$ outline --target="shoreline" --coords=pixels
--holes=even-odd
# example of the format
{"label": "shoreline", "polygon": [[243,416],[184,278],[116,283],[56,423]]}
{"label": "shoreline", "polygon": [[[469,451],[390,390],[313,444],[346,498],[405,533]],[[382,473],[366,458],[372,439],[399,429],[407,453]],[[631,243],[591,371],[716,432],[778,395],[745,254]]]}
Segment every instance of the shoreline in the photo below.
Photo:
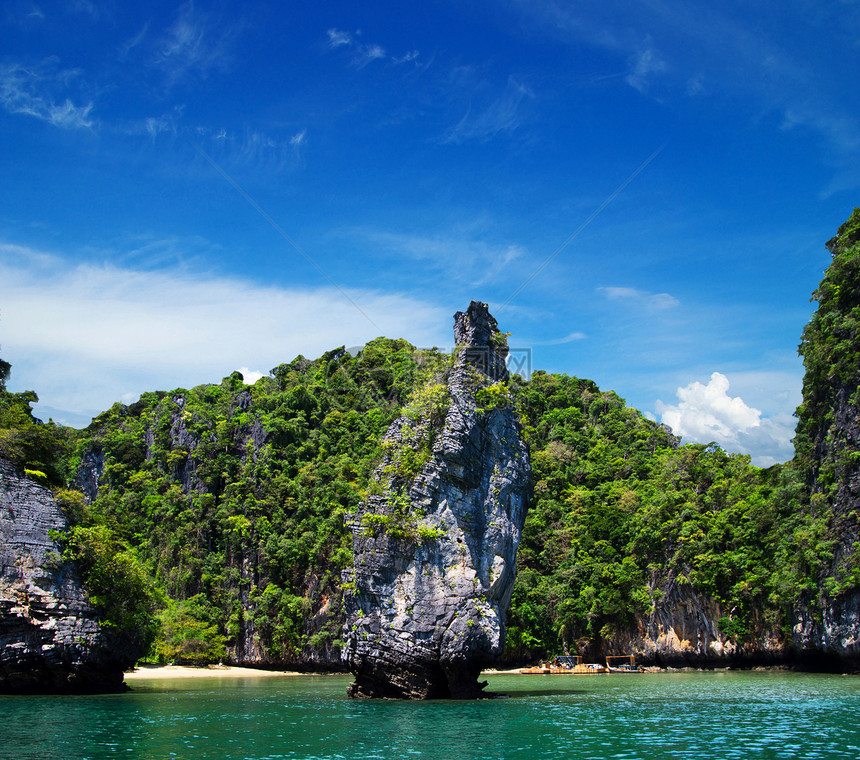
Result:
{"label": "shoreline", "polygon": [[[281,677],[335,675],[349,676],[351,673],[313,673],[294,671],[260,669],[247,667],[223,665],[188,666],[172,665],[159,665],[141,664],[123,674],[126,681],[166,678],[179,678],[183,679],[215,677],[229,678],[250,677]],[[489,676],[515,674],[519,673],[519,668],[503,670],[488,670],[481,673],[483,677]]]}
{"label": "shoreline", "polygon": [[192,678],[215,677],[227,678],[250,677],[284,677],[309,675],[295,671],[273,670],[267,670],[237,666],[217,665],[195,666],[163,665],[150,665],[145,664],[136,666],[133,670],[124,673],[125,681],[164,678]]}
{"label": "shoreline", "polygon": [[[258,678],[312,676],[350,676],[345,672],[320,672],[316,673],[281,670],[271,670],[237,666],[223,665],[189,666],[169,665],[153,665],[144,664],[124,673],[125,682],[152,679],[233,678]],[[659,673],[741,671],[755,672],[786,671],[791,669],[784,666],[760,666],[753,668],[733,668],[729,667],[708,669],[684,668],[662,668],[654,667],[646,668],[644,672]],[[520,674],[520,667],[509,669],[489,669],[481,672],[481,677]]]}

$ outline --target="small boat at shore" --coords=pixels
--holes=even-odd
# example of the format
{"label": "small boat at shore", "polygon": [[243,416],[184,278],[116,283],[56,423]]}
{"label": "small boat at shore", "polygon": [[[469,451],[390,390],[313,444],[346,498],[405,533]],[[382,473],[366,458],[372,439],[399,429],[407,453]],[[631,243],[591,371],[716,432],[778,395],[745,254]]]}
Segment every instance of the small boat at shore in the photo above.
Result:
{"label": "small boat at shore", "polygon": [[583,656],[558,656],[550,662],[543,662],[536,666],[520,669],[520,674],[569,675],[589,675],[609,673],[630,674],[639,674],[645,672],[641,667],[636,666],[634,655],[617,655],[607,656],[605,665],[597,663],[583,663]]}
{"label": "small boat at shore", "polygon": [[[610,673],[633,674],[643,673],[645,671],[640,667],[636,667],[634,655],[615,655],[606,657],[606,667]],[[620,660],[624,660],[627,662],[622,662],[616,665],[612,664]]]}

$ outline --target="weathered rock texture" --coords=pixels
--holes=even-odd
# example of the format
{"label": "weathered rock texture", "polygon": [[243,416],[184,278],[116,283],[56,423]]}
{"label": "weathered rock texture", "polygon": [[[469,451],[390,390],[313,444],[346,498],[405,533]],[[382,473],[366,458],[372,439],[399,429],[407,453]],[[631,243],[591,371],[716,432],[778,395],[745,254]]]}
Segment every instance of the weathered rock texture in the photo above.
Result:
{"label": "weathered rock texture", "polygon": [[769,619],[759,610],[749,611],[746,621],[752,634],[740,644],[720,631],[718,621],[732,612],[710,596],[697,592],[689,585],[671,579],[660,587],[664,595],[649,614],[637,617],[631,625],[618,627],[612,635],[593,641],[584,640],[577,651],[589,660],[600,661],[607,655],[634,654],[638,664],[681,668],[750,667],[762,665],[776,665],[821,671],[860,672],[860,595],[850,593],[837,600],[826,603],[819,613],[806,604],[794,609],[791,630],[788,636],[777,620]]}
{"label": "weathered rock texture", "polygon": [[[820,393],[829,395],[830,412],[817,427],[812,458],[812,499],[827,499],[832,510],[831,534],[834,538],[831,560],[823,570],[822,577],[844,578],[858,564],[857,551],[860,546],[860,466],[856,455],[860,448],[860,409],[856,402],[857,384],[850,386],[834,384]],[[800,656],[816,667],[847,669],[860,673],[860,590],[855,586],[830,599],[824,594],[822,582],[819,586],[818,598],[805,600],[795,611],[795,624],[793,628],[793,645]],[[829,465],[835,472],[834,485],[824,489],[819,483],[820,472]]]}
{"label": "weathered rock texture", "polygon": [[61,558],[59,545],[48,535],[51,530],[65,530],[67,522],[49,490],[20,475],[10,462],[0,459],[0,692],[61,692],[116,691],[123,687],[123,671],[132,666],[141,653],[100,627],[99,614],[88,601],[75,567]]}
{"label": "weathered rock texture", "polygon": [[618,627],[612,635],[595,642],[589,642],[579,651],[589,660],[600,661],[608,655],[634,654],[639,664],[667,667],[688,667],[703,668],[786,664],[793,661],[793,653],[775,623],[753,610],[747,621],[754,634],[742,645],[720,631],[718,620],[733,614],[711,596],[698,592],[686,582],[680,582],[673,574],[652,583],[652,591],[659,591],[659,599],[649,613],[636,616],[631,625]]}
{"label": "weathered rock texture", "polygon": [[[505,618],[515,578],[515,559],[528,502],[531,465],[507,391],[507,342],[484,303],[472,302],[467,312],[455,314],[456,359],[441,383],[429,381],[385,435],[385,459],[375,476],[381,492],[369,497],[352,519],[355,568],[344,572],[346,623],[343,657],[356,677],[348,694],[359,697],[427,698],[473,698],[480,695],[479,672],[499,657],[505,641]],[[406,464],[423,451],[427,459],[415,477]]]}

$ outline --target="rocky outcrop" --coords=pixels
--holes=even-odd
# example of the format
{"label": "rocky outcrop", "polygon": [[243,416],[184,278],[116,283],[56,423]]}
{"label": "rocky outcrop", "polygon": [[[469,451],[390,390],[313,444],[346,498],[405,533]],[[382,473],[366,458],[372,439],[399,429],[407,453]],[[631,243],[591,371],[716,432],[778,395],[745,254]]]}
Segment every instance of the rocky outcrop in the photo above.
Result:
{"label": "rocky outcrop", "polygon": [[724,667],[785,666],[819,671],[860,672],[860,598],[855,594],[828,604],[817,614],[808,606],[800,606],[793,612],[793,623],[789,634],[757,610],[749,611],[743,625],[748,632],[740,641],[720,629],[720,618],[729,618],[731,613],[710,596],[697,592],[689,585],[672,582],[665,589],[665,594],[648,614],[637,616],[632,625],[618,627],[606,637],[579,642],[577,652],[590,661],[601,661],[608,655],[634,654],[637,664],[667,667],[717,668]]}
{"label": "rocky outcrop", "polygon": [[617,626],[613,633],[595,641],[585,641],[578,651],[590,660],[600,661],[608,655],[634,655],[638,664],[666,667],[685,667],[706,668],[735,666],[740,667],[786,663],[792,660],[793,654],[779,631],[753,610],[744,622],[751,635],[744,635],[742,644],[719,628],[721,619],[731,619],[734,610],[725,608],[711,596],[698,592],[690,585],[671,575],[652,586],[652,594],[657,600],[647,613],[637,615],[630,626]]}
{"label": "rocky outcrop", "polygon": [[374,478],[376,490],[351,518],[355,566],[344,573],[344,606],[347,617],[343,658],[356,677],[348,694],[357,697],[430,698],[473,698],[480,695],[479,672],[500,657],[505,641],[505,618],[515,578],[515,559],[527,507],[530,483],[530,464],[507,388],[507,342],[484,303],[473,302],[467,311],[455,314],[456,349],[453,365],[418,389],[386,435],[383,447],[387,453]]}
{"label": "rocky outcrop", "polygon": [[807,607],[803,607],[796,611],[795,624],[793,628],[793,643],[801,662],[818,669],[860,672],[860,593],[854,592],[836,600],[825,606],[821,614],[816,615]]}
{"label": "rocky outcrop", "polygon": [[0,624],[0,692],[69,692],[116,691],[123,688],[123,671],[132,666],[141,653],[101,627],[98,613],[89,602],[75,567],[62,559],[59,546],[49,532],[67,529],[67,522],[49,490],[24,477],[8,461],[0,460]]}

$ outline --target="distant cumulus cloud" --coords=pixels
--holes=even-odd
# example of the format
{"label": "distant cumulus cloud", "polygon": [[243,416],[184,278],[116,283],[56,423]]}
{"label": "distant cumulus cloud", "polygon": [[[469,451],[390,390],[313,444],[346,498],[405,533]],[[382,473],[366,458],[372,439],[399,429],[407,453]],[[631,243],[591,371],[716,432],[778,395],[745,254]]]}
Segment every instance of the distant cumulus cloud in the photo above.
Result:
{"label": "distant cumulus cloud", "polygon": [[244,384],[248,385],[252,385],[267,374],[259,371],[253,370],[243,366],[238,369],[238,370],[243,377]]}
{"label": "distant cumulus cloud", "polygon": [[24,114],[40,119],[60,128],[70,129],[94,127],[94,121],[91,116],[93,102],[77,106],[66,93],[80,74],[77,70],[60,69],[57,59],[50,58],[34,66],[25,66],[18,64],[8,64],[0,66],[0,103],[7,112],[14,114]]}
{"label": "distant cumulus cloud", "polygon": [[750,454],[757,466],[767,466],[791,458],[793,451],[791,442],[794,432],[790,417],[783,415],[773,418],[763,418],[760,410],[747,405],[741,397],[729,395],[730,382],[726,375],[715,371],[706,385],[697,381],[676,390],[678,403],[673,405],[657,401],[655,408],[662,422],[672,428],[674,433],[693,442],[704,443],[715,442],[728,451]]}

